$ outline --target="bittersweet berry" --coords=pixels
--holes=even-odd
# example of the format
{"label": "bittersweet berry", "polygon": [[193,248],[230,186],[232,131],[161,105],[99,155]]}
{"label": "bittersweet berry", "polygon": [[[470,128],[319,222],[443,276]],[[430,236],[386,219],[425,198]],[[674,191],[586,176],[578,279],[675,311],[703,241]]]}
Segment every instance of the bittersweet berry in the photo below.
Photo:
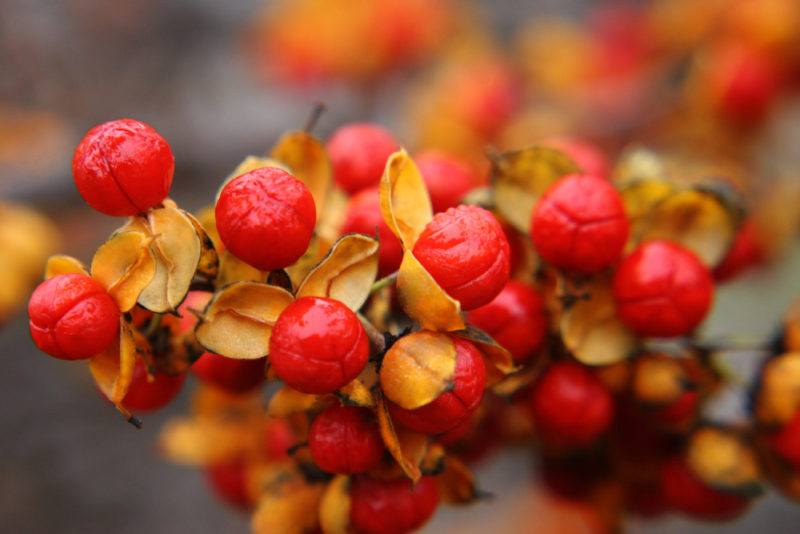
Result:
{"label": "bittersweet berry", "polygon": [[266,420],[264,431],[264,454],[267,459],[271,461],[277,461],[284,460],[289,458],[289,449],[293,446],[297,444],[297,437],[286,419],[270,418]]}
{"label": "bittersweet berry", "polygon": [[389,156],[400,148],[397,142],[390,132],[378,125],[369,123],[353,123],[342,126],[335,131],[327,143],[327,149],[333,166],[334,178],[338,185],[349,194],[354,194],[366,188],[378,185],[382,176],[386,162]]}
{"label": "bittersweet berry", "polygon": [[591,175],[606,179],[608,178],[610,165],[607,157],[598,147],[582,139],[567,137],[550,138],[544,142],[545,145],[554,148],[563,152],[573,160],[581,169],[584,174]]}
{"label": "bittersweet berry", "polygon": [[319,297],[303,297],[290,304],[281,314],[272,331],[270,342],[269,361],[277,376],[291,387],[304,393],[317,394],[331,393],[344,386],[357,377],[364,367],[369,357],[369,346],[365,331],[357,316],[340,301]]}
{"label": "bittersweet berry", "polygon": [[229,182],[222,190],[215,208],[217,230],[224,245],[234,255],[260,270],[270,271],[284,268],[292,264],[304,254],[308,247],[316,222],[316,210],[313,198],[307,186],[283,170],[275,167],[264,167],[244,174]]}
{"label": "bittersweet berry", "polygon": [[99,283],[90,277],[82,274],[64,274],[49,279],[39,285],[31,296],[28,306],[30,332],[34,342],[39,349],[56,358],[70,360],[89,358],[104,351],[113,343],[120,331],[120,311],[114,300]]}
{"label": "bittersweet berry", "polygon": [[709,271],[692,252],[677,244],[667,241],[650,241],[641,245],[621,262],[614,278],[614,295],[618,314],[622,321],[638,335],[648,337],[672,337],[689,333],[703,321],[712,303],[714,290],[713,281]]}
{"label": "bittersweet berry", "polygon": [[564,177],[552,185],[538,201],[531,219],[531,234],[533,243],[537,251],[544,260],[558,268],[571,272],[589,274],[598,272],[613,264],[620,256],[628,237],[629,227],[621,197],[611,183],[600,177],[588,174],[577,174]]}
{"label": "bittersweet berry", "polygon": [[716,55],[710,83],[720,114],[726,119],[743,126],[750,126],[764,119],[779,94],[781,84],[780,75],[772,58],[762,52],[744,47],[735,45],[721,48]]}
{"label": "bittersweet berry", "polygon": [[605,385],[584,366],[571,362],[558,362],[548,368],[535,385],[532,394],[532,412],[535,428],[544,442],[555,446],[572,447],[581,447],[589,445],[607,430],[613,418],[614,410],[612,397]]}
{"label": "bittersweet berry", "polygon": [[800,410],[778,430],[769,436],[769,442],[774,450],[787,462],[796,470],[800,472]]}
{"label": "bittersweet berry", "polygon": [[95,126],[85,135],[75,150],[72,163],[72,170],[75,183],[81,195],[88,204],[101,213],[114,216],[128,216],[143,212],[159,203],[167,196],[172,183],[174,168],[174,157],[166,140],[151,126],[133,119],[123,118]]}
{"label": "bittersweet berry", "polygon": [[384,447],[379,428],[372,412],[364,408],[338,405],[332,405],[315,417],[309,432],[308,441],[311,455],[315,463],[324,471],[331,473],[362,473],[376,467],[381,461],[384,451]]}
{"label": "bittersweet berry", "polygon": [[477,185],[478,178],[470,167],[453,155],[438,150],[429,150],[417,155],[414,160],[426,184],[434,213],[438,213],[460,204],[463,197]]}
{"label": "bittersweet berry", "polygon": [[530,358],[541,346],[547,330],[547,319],[545,315],[543,299],[533,287],[518,281],[510,280],[499,294],[489,303],[471,311],[467,315],[468,321],[492,336],[496,342],[511,352],[515,362],[520,363]]}
{"label": "bittersweet berry", "polygon": [[253,497],[247,489],[246,462],[240,458],[208,465],[205,472],[207,483],[221,500],[234,507],[243,510],[250,510],[255,504]]}
{"label": "bittersweet berry", "polygon": [[350,490],[350,522],[358,534],[404,534],[418,529],[430,519],[439,504],[439,492],[435,478],[424,476],[415,484],[408,479],[383,480],[360,476],[353,479]]}
{"label": "bittersweet berry", "polygon": [[165,406],[177,396],[181,389],[185,380],[186,374],[172,375],[156,372],[152,378],[148,376],[147,369],[142,359],[137,358],[129,390],[123,400],[122,405],[126,408],[133,411],[153,411]]}
{"label": "bittersweet berry", "polygon": [[241,360],[229,358],[210,352],[205,352],[192,364],[191,369],[196,376],[206,383],[232,393],[243,393],[257,389],[265,380],[266,374],[266,357],[253,360]]}
{"label": "bittersweet berry", "polygon": [[431,402],[416,409],[404,409],[390,401],[386,402],[393,420],[412,430],[428,434],[436,434],[446,432],[456,427],[470,417],[480,404],[486,384],[486,372],[482,354],[471,342],[452,336],[456,351],[456,363],[452,389],[444,392]]}
{"label": "bittersweet berry", "polygon": [[390,229],[384,220],[381,212],[379,191],[377,187],[370,187],[359,192],[350,199],[341,232],[344,234],[349,233],[361,233],[373,236],[377,230],[380,247],[379,252],[379,276],[385,276],[394,272],[399,268],[403,255],[403,250],[400,241]]}
{"label": "bittersweet berry", "polygon": [[662,468],[661,475],[661,486],[665,500],[674,508],[692,517],[705,520],[724,520],[731,519],[739,515],[748,506],[748,500],[741,496],[716,489],[703,482],[693,473],[683,459],[679,457],[674,457],[666,461]]}
{"label": "bittersweet berry", "polygon": [[766,256],[766,252],[760,240],[755,224],[752,219],[748,219],[742,224],[737,233],[733,243],[721,263],[714,268],[713,277],[719,282],[729,281],[749,269],[763,262]]}
{"label": "bittersweet berry", "polygon": [[488,303],[500,292],[508,280],[510,269],[510,247],[501,226],[491,213],[480,207],[463,205],[435,215],[420,235],[413,249],[413,254],[443,289],[454,299],[460,301],[463,310],[471,310]]}

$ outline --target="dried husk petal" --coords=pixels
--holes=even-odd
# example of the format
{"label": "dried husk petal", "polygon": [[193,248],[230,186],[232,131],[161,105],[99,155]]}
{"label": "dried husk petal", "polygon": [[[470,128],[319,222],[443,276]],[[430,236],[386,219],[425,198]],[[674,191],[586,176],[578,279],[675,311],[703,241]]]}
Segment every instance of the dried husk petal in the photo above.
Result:
{"label": "dried husk petal", "polygon": [[755,409],[756,417],[763,425],[781,425],[789,421],[800,408],[800,352],[790,352],[773,358],[766,362],[763,369]]}
{"label": "dried husk petal", "polygon": [[267,273],[251,266],[226,250],[220,255],[219,264],[219,271],[215,281],[216,288],[222,288],[236,282],[265,282],[267,277]]}
{"label": "dried husk petal", "polygon": [[271,397],[267,407],[267,414],[272,417],[279,418],[284,418],[299,413],[308,413],[320,411],[332,401],[332,397],[302,393],[287,386],[285,386],[280,389]]}
{"label": "dried husk petal", "polygon": [[751,496],[761,493],[760,472],[754,448],[733,430],[712,426],[706,426],[695,431],[689,439],[686,454],[687,463],[692,472],[706,483],[715,488],[743,495]]}
{"label": "dried husk petal", "polygon": [[430,200],[425,183],[416,165],[406,151],[402,149],[389,156],[380,184],[380,198],[381,210],[384,220],[392,231],[400,240],[406,250],[412,249],[417,239],[433,216]]}
{"label": "dried husk petal", "polygon": [[201,252],[199,261],[196,270],[197,274],[209,280],[213,280],[217,277],[219,270],[219,258],[212,238],[207,232],[201,222],[190,213],[181,210],[194,227],[201,245]]}
{"label": "dried husk petal", "polygon": [[620,156],[613,170],[612,175],[613,179],[620,187],[624,188],[631,183],[643,181],[664,181],[667,177],[667,170],[666,165],[662,157],[652,150],[639,146],[634,146],[625,150]]}
{"label": "dried husk petal", "polygon": [[152,281],[156,272],[156,261],[150,247],[153,239],[143,226],[138,229],[129,224],[113,234],[96,252],[91,263],[91,275],[103,286],[116,301],[122,312],[126,312],[134,307],[141,294]]}
{"label": "dried husk petal", "polygon": [[280,162],[291,169],[291,173],[308,187],[314,200],[317,210],[317,220],[320,220],[324,211],[327,195],[332,183],[332,166],[324,146],[320,140],[305,131],[294,131],[283,134],[270,152],[270,157]]}
{"label": "dried husk petal", "polygon": [[327,534],[349,534],[350,512],[351,500],[349,492],[350,482],[350,477],[343,475],[338,475],[330,481],[325,490],[320,505],[320,526],[323,532]]}
{"label": "dried husk petal", "polygon": [[422,476],[420,465],[425,456],[429,441],[427,436],[395,427],[392,421],[383,397],[378,396],[376,400],[376,413],[382,438],[387,449],[403,471],[412,481],[417,482]]}
{"label": "dried husk petal", "polygon": [[252,519],[252,526],[251,531],[255,534],[304,534],[317,528],[319,521],[319,506],[325,488],[324,484],[308,484],[296,470],[287,469],[273,473],[265,483],[267,487],[262,494]]}
{"label": "dried husk petal", "polygon": [[397,293],[400,304],[409,317],[420,324],[421,328],[439,331],[448,331],[461,330],[465,328],[465,323],[460,312],[460,303],[448,295],[420,263],[410,250],[406,250],[397,277]]}
{"label": "dried husk petal", "polygon": [[141,345],[143,350],[149,350],[144,346],[148,343],[139,335],[125,319],[120,318],[120,334],[117,340],[105,351],[91,358],[89,362],[89,369],[97,387],[127,418],[131,416],[131,412],[121,405],[130,387],[138,352],[137,345]]}
{"label": "dried husk petal", "polygon": [[348,405],[369,408],[375,408],[375,400],[371,390],[377,385],[379,379],[375,362],[369,361],[358,377],[339,390],[338,389],[337,395],[343,403]]}
{"label": "dried husk petal", "polygon": [[446,456],[444,463],[444,471],[438,478],[439,488],[442,501],[451,504],[467,504],[473,502],[479,498],[479,492],[476,485],[475,476],[466,464],[456,457],[452,456]]}
{"label": "dried husk petal", "polygon": [[81,261],[73,257],[66,255],[52,255],[47,260],[45,267],[44,278],[49,279],[55,276],[66,274],[80,274],[89,275],[88,271]]}
{"label": "dried husk petal", "polygon": [[515,372],[518,368],[514,363],[513,358],[510,352],[495,341],[492,337],[482,330],[472,325],[467,325],[465,329],[453,332],[454,335],[471,342],[476,345],[481,352],[486,355],[492,364],[504,375]]}

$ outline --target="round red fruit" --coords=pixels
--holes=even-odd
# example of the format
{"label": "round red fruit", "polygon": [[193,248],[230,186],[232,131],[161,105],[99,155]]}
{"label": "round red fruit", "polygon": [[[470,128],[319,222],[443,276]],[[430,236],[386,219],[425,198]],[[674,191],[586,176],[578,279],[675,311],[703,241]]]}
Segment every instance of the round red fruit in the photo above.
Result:
{"label": "round red fruit", "polygon": [[247,510],[253,507],[255,503],[247,488],[246,463],[241,460],[234,460],[210,465],[206,469],[206,479],[216,495],[223,501],[230,505],[243,510]]}
{"label": "round red fruit", "polygon": [[800,411],[798,411],[791,419],[780,428],[777,432],[770,436],[773,449],[796,470],[800,472]]}
{"label": "round red fruit", "polygon": [[332,405],[322,412],[314,419],[310,429],[308,439],[311,455],[315,463],[324,471],[331,473],[362,473],[378,466],[383,456],[384,448],[378,425],[371,411],[363,408],[337,405]]}
{"label": "round red fruit", "polygon": [[296,262],[307,250],[316,222],[316,208],[311,194],[306,185],[281,169],[274,167],[264,167],[244,174],[229,182],[222,190],[215,209],[217,230],[224,245],[232,254],[260,270],[270,271],[284,268]]}
{"label": "round red fruit", "polygon": [[531,223],[531,234],[533,243],[537,251],[544,260],[563,270],[584,274],[592,274],[611,266],[620,256],[628,237],[629,227],[621,197],[611,183],[600,177],[588,174],[575,174],[564,177],[552,185],[539,200],[533,213]]}
{"label": "round red fruit", "polygon": [[348,193],[352,195],[366,188],[379,185],[388,157],[400,148],[397,142],[390,132],[378,125],[369,123],[352,123],[341,127],[334,132],[327,144],[327,149],[333,166],[334,178],[338,185]]}
{"label": "round red fruit", "polygon": [[30,332],[34,342],[39,349],[56,358],[70,360],[89,358],[104,351],[114,342],[120,332],[120,311],[114,300],[99,283],[87,275],[79,274],[65,274],[56,276],[45,281],[38,286],[31,296],[28,306]]}
{"label": "round red fruit", "polygon": [[390,401],[387,404],[393,420],[414,431],[429,434],[437,434],[449,431],[462,423],[473,414],[481,402],[486,384],[486,372],[482,355],[472,343],[455,336],[451,336],[456,349],[456,363],[452,389],[444,392],[431,402],[416,409],[405,409]]}
{"label": "round red fruit", "polygon": [[377,187],[371,187],[361,191],[352,197],[349,202],[344,223],[341,230],[342,234],[351,233],[360,233],[372,236],[377,232],[380,245],[379,252],[379,276],[385,276],[394,272],[399,268],[403,255],[403,251],[401,243],[385,222],[381,213],[379,191]]}
{"label": "round red fruit", "polygon": [[571,362],[559,362],[550,366],[535,385],[532,394],[532,411],[535,427],[541,438],[548,444],[566,447],[582,447],[590,444],[606,431],[612,421],[614,410],[612,397],[605,385],[592,373],[582,365]]}
{"label": "round red fruit", "polygon": [[610,165],[607,157],[597,146],[581,139],[565,137],[561,137],[546,140],[544,145],[554,148],[563,152],[573,160],[581,169],[584,174],[596,176],[607,179],[610,173],[609,170]]}
{"label": "round red fruit", "polygon": [[661,473],[661,480],[663,495],[669,505],[695,518],[707,520],[724,520],[731,519],[739,515],[748,506],[748,501],[740,496],[718,490],[706,484],[695,475],[681,458],[677,457],[669,460],[663,466]]}
{"label": "round red fruit", "polygon": [[641,337],[670,337],[683,335],[692,331],[703,321],[712,303],[714,290],[713,282],[710,272],[691,251],[669,241],[650,241],[641,245],[621,262],[614,278],[614,295],[618,314],[624,323]]}
{"label": "round red fruit", "polygon": [[520,363],[530,358],[541,346],[547,330],[547,321],[544,311],[544,303],[542,298],[534,288],[528,285],[511,279],[492,302],[468,312],[468,321],[492,336],[496,342],[511,352],[515,362]]}
{"label": "round red fruit", "polygon": [[510,271],[510,247],[501,226],[491,213],[480,207],[463,205],[435,215],[420,235],[413,248],[413,254],[443,289],[453,298],[459,301],[463,310],[470,310],[486,304],[496,297],[508,280]]}
{"label": "round red fruit", "polygon": [[269,360],[278,377],[291,387],[304,393],[315,394],[331,393],[346,385],[358,376],[369,358],[369,347],[365,331],[358,318],[352,311],[339,301],[318,297],[303,297],[293,302],[283,311],[275,325],[271,334]]}
{"label": "round red fruit", "polygon": [[731,247],[723,260],[713,271],[714,278],[720,282],[729,281],[749,269],[763,262],[767,255],[760,241],[756,226],[752,219],[748,219],[742,225],[738,231]]}
{"label": "round red fruit", "polygon": [[297,438],[289,423],[284,419],[273,418],[269,417],[265,423],[264,444],[264,452],[267,459],[271,461],[277,461],[289,459],[289,449],[297,444]]}
{"label": "round red fruit", "polygon": [[433,211],[437,213],[459,205],[463,197],[477,185],[478,178],[469,166],[454,156],[441,151],[431,150],[417,155],[414,160],[424,180],[429,193]]}
{"label": "round red fruit", "polygon": [[418,529],[430,519],[439,504],[439,493],[437,484],[434,478],[426,476],[421,478],[416,484],[405,478],[393,480],[380,480],[362,476],[353,479],[350,491],[351,502],[350,511],[350,520],[352,525],[359,534],[404,534]]}
{"label": "round red fruit", "polygon": [[113,216],[131,216],[145,211],[163,201],[171,187],[174,169],[174,156],[166,140],[151,126],[133,119],[123,118],[98,125],[88,131],[75,150],[72,163],[73,177],[80,194],[89,205],[101,213]]}
{"label": "round red fruit", "polygon": [[151,411],[156,410],[166,405],[176,397],[182,388],[186,374],[170,375],[162,373],[156,373],[150,378],[143,360],[137,359],[129,389],[121,404],[126,408],[133,411]]}
{"label": "round red fruit", "polygon": [[193,373],[204,382],[232,393],[245,393],[256,389],[265,381],[266,373],[266,357],[253,360],[242,360],[230,358],[206,351],[191,367]]}

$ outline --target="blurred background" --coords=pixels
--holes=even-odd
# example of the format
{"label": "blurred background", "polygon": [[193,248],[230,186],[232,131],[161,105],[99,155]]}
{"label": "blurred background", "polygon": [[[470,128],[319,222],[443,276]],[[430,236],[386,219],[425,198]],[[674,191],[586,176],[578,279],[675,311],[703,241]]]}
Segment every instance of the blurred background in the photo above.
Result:
{"label": "blurred background", "polygon": [[[207,490],[202,473],[160,460],[154,450],[159,428],[165,419],[186,409],[186,396],[160,413],[146,417],[143,430],[135,431],[99,398],[84,367],[44,357],[31,345],[24,311],[13,309],[40,275],[35,258],[59,250],[88,262],[95,248],[121,222],[94,212],[81,201],[70,176],[71,151],[92,125],[119,117],[134,117],[153,125],[171,144],[177,162],[172,197],[191,211],[208,204],[219,182],[248,154],[263,154],[284,130],[302,127],[318,100],[327,106],[314,131],[323,138],[344,121],[373,120],[388,124],[406,146],[427,146],[458,137],[450,149],[472,154],[484,168],[483,148],[521,146],[547,136],[578,132],[614,154],[634,138],[661,143],[678,138],[736,161],[739,174],[754,168],[789,192],[775,210],[794,221],[800,134],[800,105],[792,93],[796,72],[778,89],[761,70],[747,78],[769,95],[745,93],[747,111],[730,123],[700,114],[684,94],[702,79],[704,65],[722,65],[723,59],[688,60],[690,47],[702,46],[722,1],[662,1],[665,36],[657,53],[639,51],[637,13],[651,7],[645,2],[626,3],[620,12],[601,10],[608,3],[572,0],[443,3],[443,10],[428,11],[425,2],[388,45],[397,61],[371,57],[363,42],[346,43],[321,60],[306,40],[330,46],[346,41],[317,19],[347,15],[321,2],[307,2],[306,13],[262,0],[117,0],[1,0],[0,23],[0,201],[32,206],[54,223],[5,207],[0,212],[0,245],[11,243],[1,254],[6,288],[0,288],[2,367],[0,378],[0,520],[3,532],[246,532],[250,518],[219,503]],[[479,464],[481,487],[497,497],[467,509],[444,509],[424,532],[537,532],[537,520],[562,513],[565,533],[589,531],[579,511],[557,508],[533,482],[534,457],[520,449],[503,453]],[[793,243],[781,246],[780,259],[723,287],[706,330],[709,336],[740,332],[766,339],[800,287],[800,255]],[[695,523],[672,517],[627,522],[630,532],[800,532],[800,508],[772,493],[737,522],[720,525]],[[608,36],[608,55],[601,74],[580,75],[581,26]],[[473,102],[460,86],[479,87],[475,102],[490,101],[470,132],[439,118],[455,113],[440,101],[451,99]],[[778,12],[769,18],[764,35],[800,34],[800,25]],[[739,390],[718,401],[720,417],[736,417],[743,398]],[[732,363],[745,377],[754,372],[757,359],[738,354]],[[31,243],[23,253],[12,247],[21,238]],[[373,19],[376,33],[392,30]],[[796,41],[780,44],[797,53]]]}

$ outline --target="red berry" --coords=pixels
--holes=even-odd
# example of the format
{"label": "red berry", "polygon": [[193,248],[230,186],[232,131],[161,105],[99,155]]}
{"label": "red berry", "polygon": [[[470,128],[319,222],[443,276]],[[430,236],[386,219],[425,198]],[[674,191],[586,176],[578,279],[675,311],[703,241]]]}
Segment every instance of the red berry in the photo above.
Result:
{"label": "red berry", "polygon": [[219,498],[228,504],[240,509],[247,510],[253,507],[255,503],[248,490],[246,472],[246,463],[241,460],[232,460],[234,461],[223,462],[210,465],[206,469],[206,480]]}
{"label": "red berry", "polygon": [[474,309],[491,301],[502,289],[508,280],[510,271],[510,247],[501,226],[491,213],[479,207],[462,205],[435,215],[422,232],[414,246],[413,253],[419,261],[445,291],[453,298],[459,301],[463,310]]}
{"label": "red berry", "polygon": [[289,458],[289,449],[297,443],[297,438],[290,425],[285,419],[272,418],[268,418],[265,425],[265,431],[264,452],[267,459],[271,461],[277,461],[284,460]]}
{"label": "red berry", "polygon": [[274,167],[265,167],[244,174],[231,181],[223,188],[216,206],[216,225],[222,242],[229,251],[252,266],[264,271],[270,271],[284,268],[298,260],[307,250],[316,222],[316,208],[311,194],[306,185],[281,169]]}
{"label": "red berry", "polygon": [[548,139],[544,144],[563,152],[573,160],[581,169],[583,173],[607,179],[610,173],[609,169],[610,165],[607,157],[598,147],[582,139],[565,137]]}
{"label": "red berry", "polygon": [[158,204],[167,196],[172,183],[174,168],[174,157],[166,140],[152,127],[140,121],[125,118],[94,126],[82,139],[75,151],[72,163],[73,176],[80,194],[89,205],[98,211],[111,216],[130,216],[144,211]]}
{"label": "red berry", "polygon": [[156,410],[166,405],[176,397],[182,388],[186,375],[169,375],[162,373],[156,373],[150,381],[145,364],[142,359],[137,358],[130,387],[121,404],[126,408],[133,411],[149,411]]}
{"label": "red berry", "polygon": [[332,405],[322,412],[314,419],[309,432],[308,440],[311,454],[314,461],[322,470],[331,473],[361,473],[376,467],[381,461],[384,451],[383,441],[376,421],[371,411],[363,408],[337,405]]}
{"label": "red berry", "polygon": [[193,312],[202,311],[213,296],[211,292],[196,290],[189,292],[183,301],[178,307],[178,312],[180,318],[175,325],[173,330],[177,335],[185,334],[193,330],[198,322],[198,318]]}
{"label": "red berry", "polygon": [[532,411],[535,427],[544,441],[554,445],[569,447],[582,447],[590,444],[606,431],[612,421],[614,410],[612,397],[605,385],[584,366],[571,362],[559,362],[550,366],[535,385],[532,394]]}
{"label": "red berry", "polygon": [[661,474],[662,489],[665,500],[673,507],[693,517],[706,520],[722,520],[734,518],[748,505],[748,501],[742,497],[713,488],[696,477],[681,458],[676,457],[671,459],[664,464]]}
{"label": "red berry", "polygon": [[369,346],[365,331],[358,318],[352,311],[339,301],[318,297],[303,297],[295,301],[284,310],[275,325],[271,334],[269,360],[278,377],[291,387],[304,393],[315,394],[331,393],[346,385],[358,376],[369,358]]}
{"label": "red berry", "polygon": [[352,123],[341,127],[334,132],[327,144],[327,148],[333,167],[334,176],[336,183],[350,195],[369,187],[378,185],[382,176],[388,157],[400,148],[397,142],[389,131],[378,125],[369,123]]}
{"label": "red berry", "polygon": [[784,459],[790,463],[796,470],[800,471],[800,411],[798,411],[782,428],[770,437],[773,449]]}
{"label": "red berry", "polygon": [[379,191],[377,187],[371,187],[361,191],[352,197],[348,206],[344,223],[341,230],[342,234],[349,233],[361,233],[373,236],[377,232],[380,244],[379,253],[379,276],[385,276],[394,272],[399,268],[403,255],[403,250],[400,241],[390,229],[384,220],[381,213]]}
{"label": "red berry", "polygon": [[750,125],[762,120],[777,97],[780,89],[780,75],[770,57],[757,51],[736,47],[731,47],[720,52],[713,75],[712,84],[718,94],[718,106],[721,113],[729,120],[744,125]]}
{"label": "red berry", "polygon": [[628,237],[629,227],[620,195],[608,181],[595,175],[575,174],[562,178],[551,186],[539,200],[533,213],[531,223],[531,237],[536,250],[544,260],[563,270],[585,274],[596,273],[611,265],[620,257]]}
{"label": "red berry", "polygon": [[714,269],[713,274],[715,279],[720,282],[731,280],[748,269],[757,265],[764,261],[766,255],[765,251],[760,242],[755,225],[752,220],[747,220],[742,225],[738,231],[731,247],[722,262]]}
{"label": "red berry", "polygon": [[710,272],[692,252],[674,243],[666,241],[650,241],[641,245],[621,262],[614,279],[614,295],[618,314],[624,323],[639,335],[650,337],[669,337],[683,335],[695,329],[705,317],[712,303],[714,288]]}
{"label": "red berry", "polygon": [[434,213],[438,213],[460,204],[463,197],[477,185],[478,178],[469,166],[454,156],[440,151],[430,150],[416,156],[414,160],[426,184]]}
{"label": "red berry", "polygon": [[430,434],[436,434],[446,432],[454,428],[470,417],[480,404],[486,384],[486,372],[482,355],[474,345],[468,341],[452,336],[456,351],[456,364],[452,389],[444,392],[431,402],[421,407],[410,410],[402,408],[391,401],[387,403],[393,420],[414,431]]}
{"label": "red berry", "polygon": [[114,300],[99,283],[90,277],[82,274],[66,274],[53,277],[40,284],[30,297],[28,308],[30,332],[34,342],[39,349],[56,358],[71,360],[89,358],[104,351],[116,340],[120,329],[120,311]]}
{"label": "red berry", "polygon": [[511,352],[515,362],[520,363],[530,358],[541,346],[547,330],[547,321],[544,311],[544,300],[533,287],[511,279],[493,301],[469,312],[467,317],[470,322],[490,335],[502,346]]}
{"label": "red berry", "polygon": [[427,476],[422,477],[416,484],[405,478],[393,480],[381,480],[361,476],[353,479],[350,491],[351,502],[350,513],[351,524],[359,534],[403,534],[420,528],[433,514],[438,505],[439,495],[437,484],[434,478]]}
{"label": "red berry", "polygon": [[232,393],[243,393],[257,389],[265,381],[266,373],[266,357],[253,360],[242,360],[229,358],[206,351],[191,367],[194,374],[199,377],[202,381]]}

